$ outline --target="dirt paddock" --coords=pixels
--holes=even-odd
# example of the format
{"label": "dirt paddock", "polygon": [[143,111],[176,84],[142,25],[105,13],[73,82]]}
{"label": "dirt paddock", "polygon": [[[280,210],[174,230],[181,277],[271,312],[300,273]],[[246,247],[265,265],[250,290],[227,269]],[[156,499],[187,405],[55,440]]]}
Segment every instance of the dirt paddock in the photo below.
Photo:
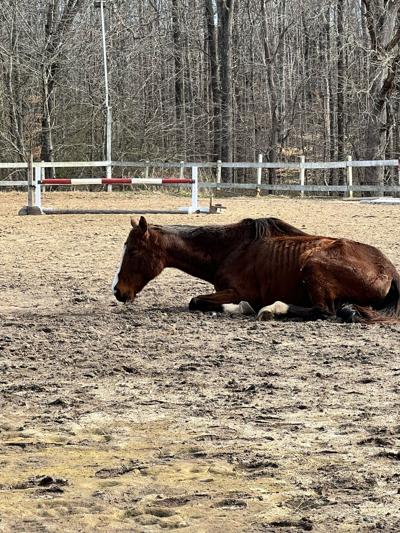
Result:
{"label": "dirt paddock", "polygon": [[[334,321],[307,323],[289,321],[258,323],[251,317],[210,316],[187,311],[189,298],[210,290],[209,285],[177,271],[168,270],[146,287],[133,306],[116,303],[109,289],[129,227],[129,216],[64,216],[16,217],[26,194],[2,193],[0,197],[1,288],[0,317],[0,532],[156,531],[182,529],[189,532],[400,531],[400,325],[346,325]],[[400,268],[400,206],[370,206],[347,201],[241,197],[221,200],[228,210],[218,215],[150,215],[149,221],[168,224],[214,224],[235,221],[245,217],[277,216],[312,233],[349,237],[378,246]],[[169,208],[185,205],[190,199],[158,193],[46,193],[45,206]]]}

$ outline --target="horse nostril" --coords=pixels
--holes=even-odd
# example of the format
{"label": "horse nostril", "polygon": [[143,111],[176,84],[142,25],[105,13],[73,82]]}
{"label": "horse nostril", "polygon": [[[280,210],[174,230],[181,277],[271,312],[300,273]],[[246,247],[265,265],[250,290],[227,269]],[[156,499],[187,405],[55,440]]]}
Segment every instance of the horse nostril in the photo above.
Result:
{"label": "horse nostril", "polygon": [[122,295],[121,291],[117,288],[114,289],[114,294],[117,300],[121,302],[126,302],[127,298],[125,295]]}

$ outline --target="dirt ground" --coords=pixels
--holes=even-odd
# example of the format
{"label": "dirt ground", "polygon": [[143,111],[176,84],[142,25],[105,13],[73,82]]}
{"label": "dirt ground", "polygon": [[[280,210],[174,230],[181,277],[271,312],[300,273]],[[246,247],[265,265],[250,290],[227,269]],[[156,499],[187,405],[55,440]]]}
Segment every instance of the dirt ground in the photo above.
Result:
{"label": "dirt ground", "polygon": [[[188,312],[187,305],[191,297],[211,290],[208,284],[171,269],[148,285],[132,306],[117,303],[109,290],[129,226],[129,216],[61,216],[19,217],[15,214],[25,202],[25,193],[0,193],[0,454],[0,532],[148,532],[181,529],[192,532],[252,532],[333,531],[337,532],[400,531],[400,325],[346,325],[334,321],[307,323],[280,321],[258,323],[251,317],[214,316]],[[219,215],[150,215],[148,221],[163,224],[216,224],[240,220],[245,217],[277,216],[312,233],[354,238],[380,247],[400,269],[400,206],[373,206],[347,201],[241,197],[220,200],[228,209]],[[187,205],[189,199],[160,193],[63,193],[46,194],[44,203],[51,206],[165,208]]]}

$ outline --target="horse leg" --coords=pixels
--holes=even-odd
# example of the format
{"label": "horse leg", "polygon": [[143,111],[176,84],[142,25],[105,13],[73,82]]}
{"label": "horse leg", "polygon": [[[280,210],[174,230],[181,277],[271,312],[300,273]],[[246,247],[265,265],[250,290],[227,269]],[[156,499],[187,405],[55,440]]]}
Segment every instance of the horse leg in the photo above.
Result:
{"label": "horse leg", "polygon": [[280,301],[277,301],[272,304],[261,308],[258,313],[256,319],[260,321],[267,321],[276,318],[300,318],[304,320],[310,320],[325,319],[334,314],[328,310],[321,306],[303,307],[285,303]]}
{"label": "horse leg", "polygon": [[311,305],[310,307],[289,304],[279,301],[277,301],[270,305],[261,308],[257,315],[257,320],[265,321],[270,320],[276,317],[297,318],[311,321],[321,319],[326,319],[336,315],[335,304],[335,299],[328,282],[323,284],[316,282],[320,278],[316,269],[313,263],[309,262],[303,269],[304,276],[302,281],[306,290],[308,298],[307,298]]}
{"label": "horse leg", "polygon": [[227,290],[220,291],[210,294],[197,296],[191,299],[189,306],[189,310],[194,311],[204,311],[225,312],[233,314],[255,314],[254,310],[248,302],[242,301],[237,292],[233,289],[225,289]]}

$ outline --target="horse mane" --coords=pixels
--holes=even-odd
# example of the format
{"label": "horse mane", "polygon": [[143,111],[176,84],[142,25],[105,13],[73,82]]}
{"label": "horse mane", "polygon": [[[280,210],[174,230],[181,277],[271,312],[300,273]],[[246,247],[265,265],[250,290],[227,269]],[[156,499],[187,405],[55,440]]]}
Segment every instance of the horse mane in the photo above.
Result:
{"label": "horse mane", "polygon": [[152,225],[151,227],[167,235],[181,235],[190,240],[200,242],[205,242],[209,247],[213,241],[218,246],[221,238],[229,241],[236,242],[246,240],[257,240],[270,237],[297,236],[304,236],[308,234],[297,228],[277,218],[272,217],[255,219],[251,218],[247,218],[237,223],[225,225],[205,226],[178,225],[166,226]]}
{"label": "horse mane", "polygon": [[272,217],[255,219],[248,218],[241,221],[242,224],[251,225],[254,227],[254,241],[266,237],[293,236],[304,236],[309,234],[289,224],[278,218]]}

